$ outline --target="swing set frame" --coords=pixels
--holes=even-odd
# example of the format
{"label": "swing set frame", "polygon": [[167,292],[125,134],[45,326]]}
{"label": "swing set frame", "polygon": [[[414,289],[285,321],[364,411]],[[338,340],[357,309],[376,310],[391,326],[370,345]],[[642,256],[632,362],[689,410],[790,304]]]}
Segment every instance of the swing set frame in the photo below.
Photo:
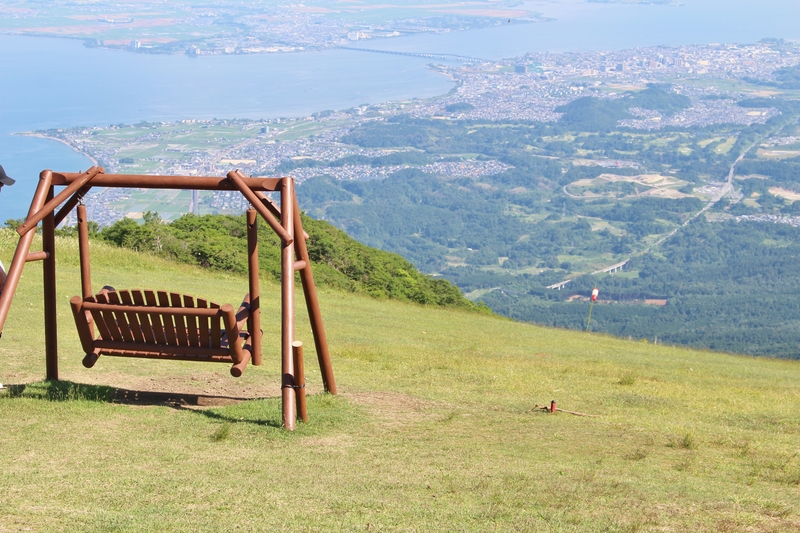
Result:
{"label": "swing set frame", "polygon": [[[281,239],[281,379],[283,427],[288,430],[294,430],[298,413],[305,420],[305,412],[297,413],[297,404],[305,411],[302,344],[295,339],[295,272],[299,273],[309,317],[325,392],[337,393],[325,332],[306,243],[308,236],[303,230],[293,177],[267,178],[249,178],[237,170],[229,171],[226,177],[158,175],[106,174],[102,167],[95,166],[83,173],[62,173],[45,170],[40,173],[39,182],[25,222],[16,230],[20,237],[0,299],[0,338],[26,262],[43,261],[43,278],[46,379],[59,380],[56,280],[55,229],[77,206],[82,298],[93,297],[89,250],[88,223],[82,199],[92,187],[194,190],[219,191],[239,191],[250,204],[247,214],[249,305],[247,328],[253,365],[261,364],[260,286],[259,277],[257,223],[259,215]],[[42,229],[42,251],[30,251],[36,229],[40,222]],[[267,192],[277,192],[281,195],[279,207],[267,196]],[[56,195],[56,186],[64,188]]]}

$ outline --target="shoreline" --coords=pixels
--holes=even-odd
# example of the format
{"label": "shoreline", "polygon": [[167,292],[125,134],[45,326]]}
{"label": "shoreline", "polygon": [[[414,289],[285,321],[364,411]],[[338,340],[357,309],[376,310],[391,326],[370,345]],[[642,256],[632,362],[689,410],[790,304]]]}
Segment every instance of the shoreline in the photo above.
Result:
{"label": "shoreline", "polygon": [[99,166],[98,161],[93,157],[87,153],[83,151],[78,149],[69,143],[62,139],[42,134],[27,132],[23,132],[19,133],[14,133],[11,135],[16,135],[30,137],[35,137],[55,141],[63,144],[71,149],[75,152],[82,155],[88,159],[92,162],[93,166]]}
{"label": "shoreline", "polygon": [[[425,101],[440,99],[452,94],[461,84],[451,73],[439,70],[429,63],[424,66],[425,69],[448,80],[453,86],[445,92],[426,97],[397,98],[378,101],[368,105],[377,105],[394,104],[407,99]],[[32,131],[24,131],[7,133],[10,135],[41,138],[58,142],[68,147],[73,151],[85,157],[91,161],[94,166],[99,166],[99,162],[89,154],[79,149],[63,139],[45,134]],[[280,118],[276,116],[271,117],[251,118],[247,118],[240,119],[251,122],[257,122],[263,120],[270,120]],[[285,117],[291,120],[300,120],[310,113],[301,113],[296,116]],[[171,120],[159,121],[170,124],[175,124],[188,119],[169,119]],[[82,128],[89,127],[84,124],[66,128],[67,130],[77,128]],[[133,123],[124,123],[125,126],[132,127],[137,125]],[[207,120],[205,119],[193,118],[187,120],[196,121]],[[346,108],[338,108],[335,112],[342,112]],[[211,120],[229,120],[228,119],[213,119]],[[325,111],[323,109],[314,112]]]}

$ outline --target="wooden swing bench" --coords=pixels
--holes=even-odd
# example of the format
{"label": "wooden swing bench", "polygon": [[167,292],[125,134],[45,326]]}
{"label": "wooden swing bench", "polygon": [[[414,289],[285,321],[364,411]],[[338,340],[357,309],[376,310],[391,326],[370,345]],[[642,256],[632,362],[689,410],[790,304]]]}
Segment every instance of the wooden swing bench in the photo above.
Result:
{"label": "wooden swing bench", "polygon": [[[58,330],[55,229],[76,207],[82,294],[70,300],[79,337],[85,354],[83,366],[92,367],[100,356],[131,357],[229,363],[231,375],[239,378],[248,364],[257,366],[262,364],[258,219],[264,220],[280,239],[281,275],[281,389],[283,426],[289,430],[294,429],[298,412],[306,420],[302,342],[295,340],[295,274],[299,275],[325,391],[336,394],[336,386],[306,241],[309,237],[304,230],[293,179],[289,177],[270,178],[248,177],[239,171],[228,172],[226,176],[199,176],[106,174],[102,167],[93,167],[85,172],[73,173],[42,172],[25,222],[16,229],[20,238],[0,300],[0,337],[25,264],[34,261],[43,261],[44,330],[46,378],[58,380]],[[190,190],[201,191],[239,191],[249,204],[246,214],[248,294],[237,312],[231,304],[222,305],[186,295],[162,291],[136,290],[104,290],[97,294],[92,290],[87,210],[81,199],[94,186],[101,187]],[[35,230],[42,223],[42,251],[31,251]],[[266,193],[279,193],[280,207],[268,197]],[[57,195],[55,187],[64,187]]]}
{"label": "wooden swing bench", "polygon": [[[100,355],[124,357],[232,363],[230,374],[239,378],[252,357],[252,336],[242,329],[250,315],[250,298],[248,293],[236,313],[230,304],[221,305],[188,295],[147,290],[103,290],[98,295],[86,297],[75,296],[70,301],[79,337],[85,354],[83,365],[88,368],[93,367]],[[100,335],[95,339],[91,330],[94,323]]]}

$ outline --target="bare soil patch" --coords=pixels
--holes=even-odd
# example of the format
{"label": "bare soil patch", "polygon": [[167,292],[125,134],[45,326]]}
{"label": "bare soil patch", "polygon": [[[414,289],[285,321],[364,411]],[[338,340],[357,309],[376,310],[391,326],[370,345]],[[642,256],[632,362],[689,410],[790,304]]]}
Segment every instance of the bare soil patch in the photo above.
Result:
{"label": "bare soil patch", "polygon": [[364,407],[370,411],[370,417],[381,426],[388,427],[400,427],[415,423],[434,416],[447,414],[451,409],[446,403],[427,400],[395,392],[369,392],[367,393],[346,393],[342,396],[356,404]]}
{"label": "bare soil patch", "polygon": [[772,187],[768,189],[770,193],[776,196],[783,198],[792,202],[800,200],[800,193],[793,191],[781,188],[776,187]]}

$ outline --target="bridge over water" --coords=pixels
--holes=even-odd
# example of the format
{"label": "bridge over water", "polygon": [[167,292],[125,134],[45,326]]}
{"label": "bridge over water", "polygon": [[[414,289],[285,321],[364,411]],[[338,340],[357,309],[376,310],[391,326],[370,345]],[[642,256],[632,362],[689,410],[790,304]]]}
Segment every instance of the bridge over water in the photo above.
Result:
{"label": "bridge over water", "polygon": [[490,60],[461,55],[421,52],[404,52],[387,50],[371,49],[357,47],[339,46],[340,49],[355,51],[365,52],[386,54],[437,59],[465,62],[489,62]]}

